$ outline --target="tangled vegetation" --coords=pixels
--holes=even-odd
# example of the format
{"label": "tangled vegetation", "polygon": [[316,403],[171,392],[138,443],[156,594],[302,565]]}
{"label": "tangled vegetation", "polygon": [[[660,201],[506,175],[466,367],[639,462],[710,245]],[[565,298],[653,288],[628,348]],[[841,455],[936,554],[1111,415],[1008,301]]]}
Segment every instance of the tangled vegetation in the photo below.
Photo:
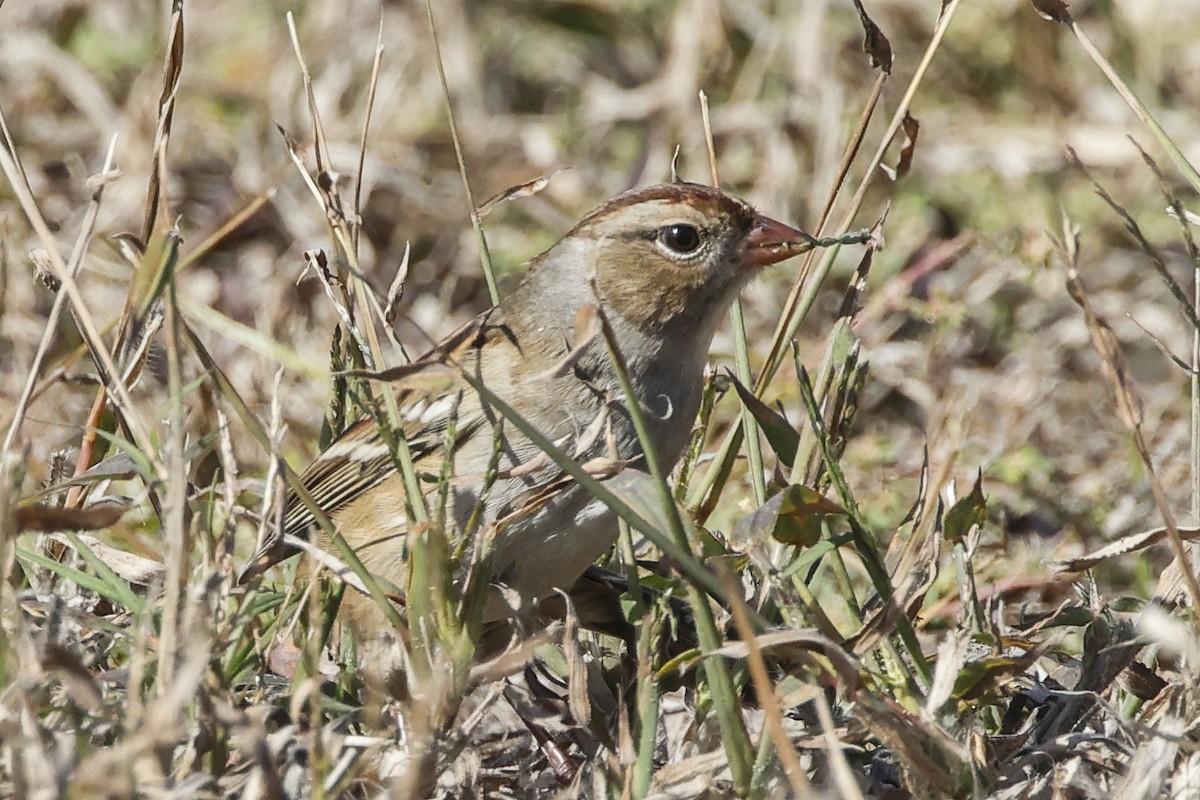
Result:
{"label": "tangled vegetation", "polygon": [[[1196,536],[1200,534],[1200,276],[1195,205],[1200,9],[1185,3],[942,2],[780,3],[721,0],[333,3],[122,3],[0,4],[0,530],[0,795],[19,797],[1102,797],[1188,797],[1200,793]],[[718,337],[691,450],[666,483],[638,472],[605,485],[629,527],[606,566],[653,591],[621,594],[627,636],[585,631],[571,613],[499,655],[478,653],[454,591],[407,608],[413,674],[400,697],[365,686],[352,639],[334,620],[345,585],[309,556],[239,581],[296,473],[387,385],[356,377],[420,352],[478,312],[584,211],[621,190],[675,176],[729,187],[767,213],[829,240],[753,284]],[[414,544],[435,568],[452,568],[435,525]]]}

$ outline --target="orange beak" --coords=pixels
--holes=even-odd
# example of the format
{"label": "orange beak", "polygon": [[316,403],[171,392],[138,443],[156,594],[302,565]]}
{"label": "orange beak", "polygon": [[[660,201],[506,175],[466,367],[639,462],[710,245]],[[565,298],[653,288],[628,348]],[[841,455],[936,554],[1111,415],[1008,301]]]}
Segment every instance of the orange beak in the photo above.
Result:
{"label": "orange beak", "polygon": [[812,237],[795,228],[759,214],[746,241],[747,253],[747,263],[755,267],[764,267],[781,261],[811,246]]}

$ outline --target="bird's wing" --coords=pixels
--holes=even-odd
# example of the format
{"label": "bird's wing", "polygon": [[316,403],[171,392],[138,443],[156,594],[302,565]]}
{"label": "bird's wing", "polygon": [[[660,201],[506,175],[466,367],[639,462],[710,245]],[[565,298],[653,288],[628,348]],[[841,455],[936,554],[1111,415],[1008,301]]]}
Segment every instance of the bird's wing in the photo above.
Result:
{"label": "bird's wing", "polygon": [[[510,332],[496,308],[467,323],[419,360],[375,376],[393,384],[399,413],[395,433],[407,442],[415,465],[435,468],[450,421],[455,420],[455,446],[461,445],[487,423],[478,402],[464,400],[471,392],[460,373],[478,363],[483,347],[508,347],[518,355]],[[368,417],[357,421],[339,435],[305,470],[300,481],[317,506],[331,516],[397,473],[396,459],[376,420]],[[294,491],[288,491],[281,533],[265,541],[242,574],[242,581],[254,577],[297,551],[283,540],[288,535],[306,538],[316,521],[312,512]]]}

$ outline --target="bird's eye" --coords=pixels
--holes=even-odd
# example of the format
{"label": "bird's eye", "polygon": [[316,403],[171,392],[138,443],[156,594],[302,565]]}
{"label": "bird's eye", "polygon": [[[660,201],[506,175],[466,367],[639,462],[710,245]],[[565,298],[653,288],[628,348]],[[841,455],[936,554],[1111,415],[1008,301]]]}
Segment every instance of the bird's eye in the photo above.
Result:
{"label": "bird's eye", "polygon": [[687,255],[695,252],[701,246],[701,235],[694,226],[686,224],[672,224],[661,229],[659,234],[661,242],[669,249],[678,254]]}

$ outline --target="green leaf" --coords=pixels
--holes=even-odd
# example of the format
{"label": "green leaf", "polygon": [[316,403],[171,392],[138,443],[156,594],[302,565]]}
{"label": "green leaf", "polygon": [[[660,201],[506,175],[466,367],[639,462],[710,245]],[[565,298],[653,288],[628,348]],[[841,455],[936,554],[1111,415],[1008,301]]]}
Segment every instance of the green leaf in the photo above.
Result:
{"label": "green leaf", "polygon": [[823,524],[832,516],[846,516],[846,510],[810,488],[795,483],[774,496],[754,512],[737,523],[733,532],[734,538],[749,539],[758,539],[767,534],[785,544],[805,547],[815,545],[820,539]]}
{"label": "green leaf", "polygon": [[97,577],[64,564],[35,551],[18,546],[15,551],[18,557],[38,565],[65,578],[86,589],[94,591],[115,605],[121,606],[136,614],[141,612],[143,604],[127,585],[111,574],[101,577]]}
{"label": "green leaf", "polygon": [[987,514],[986,503],[982,490],[982,472],[980,471],[971,493],[957,501],[945,515],[943,536],[949,541],[958,542],[964,538],[973,526],[980,525],[986,520]]}
{"label": "green leaf", "polygon": [[766,405],[739,381],[735,377],[730,376],[733,385],[743,404],[761,428],[769,444],[782,463],[790,465],[794,462],[800,439],[799,433],[783,415]]}

